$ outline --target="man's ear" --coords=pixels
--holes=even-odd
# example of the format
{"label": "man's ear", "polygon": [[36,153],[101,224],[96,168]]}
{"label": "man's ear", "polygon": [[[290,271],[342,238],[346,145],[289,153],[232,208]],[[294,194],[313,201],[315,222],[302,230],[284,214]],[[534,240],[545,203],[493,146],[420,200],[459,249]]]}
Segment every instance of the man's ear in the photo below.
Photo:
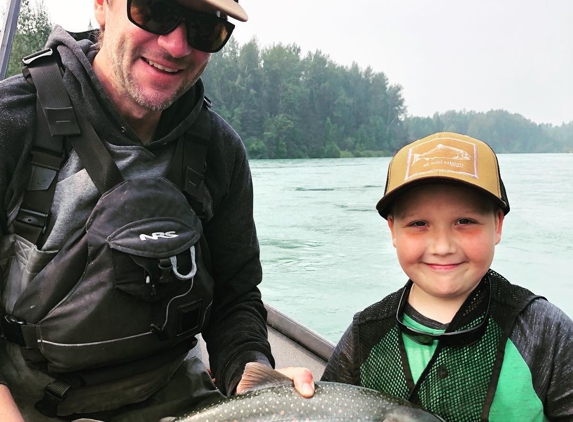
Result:
{"label": "man's ear", "polygon": [[106,11],[108,4],[107,5],[108,0],[94,0],[94,11],[95,17],[98,23],[101,28],[105,28],[106,12]]}

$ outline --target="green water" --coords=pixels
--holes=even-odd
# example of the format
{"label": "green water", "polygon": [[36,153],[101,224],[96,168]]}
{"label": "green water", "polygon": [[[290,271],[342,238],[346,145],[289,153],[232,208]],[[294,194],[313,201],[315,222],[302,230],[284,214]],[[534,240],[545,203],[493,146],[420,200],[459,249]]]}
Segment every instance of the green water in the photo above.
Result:
{"label": "green water", "polygon": [[[352,159],[294,160],[251,160],[255,196],[255,216],[261,249],[264,276],[261,288],[264,300],[286,314],[332,341],[336,342],[351,321],[353,314],[402,286],[407,279],[398,265],[385,220],[376,213],[375,204],[383,193],[389,158],[358,158]],[[573,317],[573,158],[573,154],[509,154],[499,156],[502,177],[508,192],[511,210],[505,220],[502,241],[497,247],[492,268],[510,280],[546,297]]]}

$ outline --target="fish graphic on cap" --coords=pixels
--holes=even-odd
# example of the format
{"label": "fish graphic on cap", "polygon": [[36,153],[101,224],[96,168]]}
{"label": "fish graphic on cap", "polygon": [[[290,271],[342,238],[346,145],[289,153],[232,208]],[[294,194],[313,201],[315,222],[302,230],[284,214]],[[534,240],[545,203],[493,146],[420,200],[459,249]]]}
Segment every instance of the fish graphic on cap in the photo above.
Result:
{"label": "fish graphic on cap", "polygon": [[413,164],[422,159],[427,161],[433,159],[443,159],[466,160],[471,160],[470,154],[464,150],[449,146],[446,146],[442,144],[438,144],[435,148],[422,154],[413,154]]}

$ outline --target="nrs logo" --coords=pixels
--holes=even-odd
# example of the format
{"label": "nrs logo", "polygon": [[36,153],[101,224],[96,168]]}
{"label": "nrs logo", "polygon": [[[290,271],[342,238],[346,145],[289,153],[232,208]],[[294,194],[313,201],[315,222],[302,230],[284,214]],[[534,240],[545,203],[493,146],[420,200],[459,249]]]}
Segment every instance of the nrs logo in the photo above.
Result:
{"label": "nrs logo", "polygon": [[149,239],[153,240],[164,239],[168,239],[178,237],[178,236],[175,231],[169,231],[167,232],[155,232],[150,235],[142,234],[140,236],[140,240],[145,241],[143,240]]}

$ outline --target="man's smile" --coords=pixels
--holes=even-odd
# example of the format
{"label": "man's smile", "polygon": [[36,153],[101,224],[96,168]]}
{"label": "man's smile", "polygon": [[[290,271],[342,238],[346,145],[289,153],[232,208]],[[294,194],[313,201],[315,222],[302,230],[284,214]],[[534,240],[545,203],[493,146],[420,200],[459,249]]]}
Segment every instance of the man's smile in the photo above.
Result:
{"label": "man's smile", "polygon": [[171,68],[161,65],[158,63],[145,58],[143,58],[144,61],[151,66],[168,73],[176,73],[180,72],[180,69],[177,69]]}

